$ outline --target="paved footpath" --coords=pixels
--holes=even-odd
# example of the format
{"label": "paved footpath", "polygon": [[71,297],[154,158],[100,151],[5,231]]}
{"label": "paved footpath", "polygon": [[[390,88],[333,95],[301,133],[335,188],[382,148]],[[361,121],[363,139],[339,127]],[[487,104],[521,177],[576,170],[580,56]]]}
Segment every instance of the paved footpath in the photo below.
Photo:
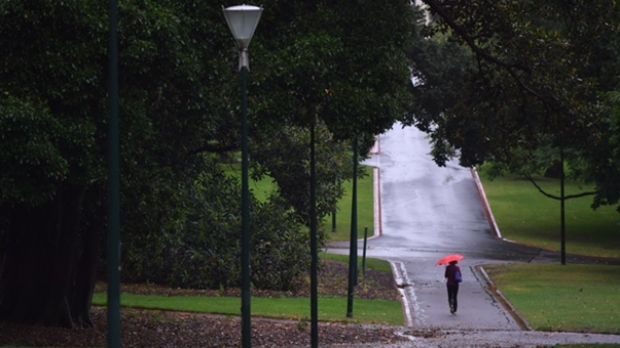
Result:
{"label": "paved footpath", "polygon": [[[532,338],[518,344],[522,346],[539,345],[536,340],[538,336],[546,336],[547,342],[540,345],[564,342],[564,338],[574,342],[592,343],[591,336],[561,334],[550,339],[550,333],[535,333],[522,331],[524,327],[487,288],[487,280],[477,266],[491,263],[512,262],[556,262],[552,257],[535,249],[526,248],[500,240],[492,232],[484,211],[471,171],[451,161],[444,167],[438,167],[432,160],[429,141],[423,133],[412,127],[403,128],[397,124],[393,129],[379,137],[380,151],[366,163],[378,167],[380,175],[380,207],[382,236],[369,240],[367,256],[391,260],[396,276],[396,280],[403,295],[408,327],[427,331],[442,332],[439,345],[444,346],[457,336],[461,338],[479,342],[481,346],[487,345],[481,337],[490,337],[489,346],[504,346],[497,344],[498,337],[512,338],[506,346],[513,346],[515,337]],[[464,279],[459,291],[459,309],[456,315],[451,315],[448,308],[446,291],[442,267],[435,266],[436,261],[443,256],[454,253],[462,254],[467,258],[460,264]],[[330,246],[330,252],[347,254],[348,242]],[[435,338],[421,339],[416,337],[409,346],[415,347],[423,343],[432,346]],[[620,336],[603,336],[612,341],[620,343]],[[470,346],[479,344],[464,344],[462,340],[454,346]]]}

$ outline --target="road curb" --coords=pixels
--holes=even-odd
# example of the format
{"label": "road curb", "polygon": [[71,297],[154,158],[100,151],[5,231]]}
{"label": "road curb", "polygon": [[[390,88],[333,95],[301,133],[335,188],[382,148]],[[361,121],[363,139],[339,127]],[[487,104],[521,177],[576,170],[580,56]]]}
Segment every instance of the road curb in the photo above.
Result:
{"label": "road curb", "polygon": [[485,213],[490,226],[496,236],[500,239],[505,240],[502,236],[501,232],[498,226],[495,218],[489,203],[478,173],[477,169],[475,167],[471,167],[471,172],[480,198],[482,202]]}
{"label": "road curb", "polygon": [[[367,239],[370,240],[380,237],[383,234],[382,225],[382,212],[381,187],[380,168],[375,166],[373,169],[373,202],[374,222],[373,235]],[[369,153],[376,155],[380,154],[380,136],[375,136],[375,142]]]}
{"label": "road curb", "polygon": [[487,273],[482,265],[477,265],[472,268],[482,277],[486,284],[485,289],[493,298],[503,306],[506,311],[510,314],[513,319],[522,330],[529,331],[534,331],[527,321],[517,310],[496,286]]}
{"label": "road curb", "polygon": [[401,295],[403,306],[403,315],[405,316],[406,326],[409,327],[419,326],[421,320],[420,316],[421,314],[417,302],[417,300],[413,286],[414,284],[409,279],[404,264],[398,261],[388,261],[392,269],[395,282],[398,290]]}
{"label": "road curb", "polygon": [[373,191],[374,221],[374,225],[373,238],[379,237],[383,235],[382,226],[382,205],[381,190],[380,169],[377,167],[373,167]]}

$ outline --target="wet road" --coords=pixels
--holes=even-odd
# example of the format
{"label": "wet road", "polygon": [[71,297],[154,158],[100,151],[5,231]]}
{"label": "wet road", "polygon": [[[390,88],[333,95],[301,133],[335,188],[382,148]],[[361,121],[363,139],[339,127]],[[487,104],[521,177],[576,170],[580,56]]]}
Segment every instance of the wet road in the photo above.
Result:
{"label": "wet road", "polygon": [[[485,290],[486,283],[474,266],[483,264],[510,261],[528,261],[537,256],[537,251],[519,247],[496,238],[492,233],[484,212],[470,169],[461,167],[454,161],[441,168],[432,161],[430,144],[425,134],[412,127],[403,128],[397,124],[393,129],[380,136],[380,153],[366,162],[380,168],[383,236],[369,240],[368,256],[387,259],[400,265],[409,309],[413,317],[412,326],[423,328],[509,330],[520,330],[514,320]],[[459,311],[455,316],[449,313],[442,267],[435,266],[435,262],[442,256],[453,253],[463,254],[466,258],[460,265],[464,279],[459,292]],[[335,252],[348,253],[345,248]]]}
{"label": "wet road", "polygon": [[426,135],[413,127],[402,128],[397,124],[392,130],[380,136],[380,153],[367,162],[380,167],[381,177],[382,209],[384,235],[370,244],[376,255],[384,249],[391,256],[411,257],[412,253],[422,255],[430,253],[461,253],[470,257],[503,260],[526,259],[532,255],[512,245],[499,240],[492,234],[481,203],[470,169],[459,166],[456,161],[451,161],[444,167],[439,167],[434,163],[430,154],[431,148]]}

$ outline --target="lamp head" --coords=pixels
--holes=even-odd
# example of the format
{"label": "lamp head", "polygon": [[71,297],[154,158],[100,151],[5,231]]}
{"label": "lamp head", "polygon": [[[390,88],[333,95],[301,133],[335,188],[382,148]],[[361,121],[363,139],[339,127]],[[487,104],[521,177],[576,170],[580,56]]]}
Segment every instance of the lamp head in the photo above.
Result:
{"label": "lamp head", "polygon": [[223,13],[230,30],[238,45],[240,50],[247,50],[261,16],[263,8],[246,4],[223,8]]}

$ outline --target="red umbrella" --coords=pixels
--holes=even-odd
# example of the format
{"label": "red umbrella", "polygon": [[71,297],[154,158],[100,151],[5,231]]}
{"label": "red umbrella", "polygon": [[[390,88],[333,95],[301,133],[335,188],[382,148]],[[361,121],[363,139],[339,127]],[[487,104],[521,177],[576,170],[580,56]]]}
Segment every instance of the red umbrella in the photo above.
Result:
{"label": "red umbrella", "polygon": [[449,255],[439,260],[437,263],[438,266],[445,265],[446,265],[453,261],[460,261],[464,259],[464,256],[463,256],[459,254],[452,254],[454,255]]}

